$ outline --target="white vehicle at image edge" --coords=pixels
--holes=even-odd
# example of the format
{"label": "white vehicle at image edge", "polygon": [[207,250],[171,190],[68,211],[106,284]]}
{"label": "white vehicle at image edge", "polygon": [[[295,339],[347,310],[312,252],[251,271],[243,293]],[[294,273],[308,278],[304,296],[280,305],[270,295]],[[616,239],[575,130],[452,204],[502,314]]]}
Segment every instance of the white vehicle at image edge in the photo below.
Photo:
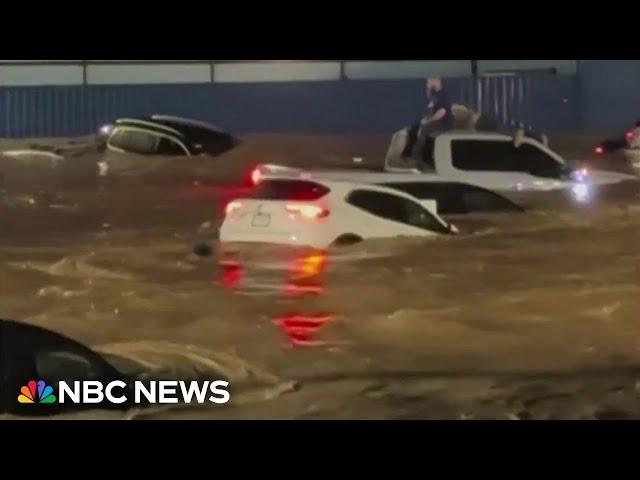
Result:
{"label": "white vehicle at image edge", "polygon": [[274,178],[306,178],[373,183],[414,182],[418,180],[433,181],[440,179],[468,184],[499,192],[528,192],[561,190],[565,189],[572,190],[578,197],[586,192],[589,188],[614,184],[627,180],[637,180],[636,176],[601,170],[571,169],[563,158],[535,139],[524,137],[515,139],[505,134],[461,131],[451,131],[427,138],[418,166],[410,164],[399,156],[405,144],[404,132],[397,133],[393,138],[386,158],[384,171],[348,170],[324,170],[304,171],[273,165],[259,165],[252,176],[252,181]]}
{"label": "white vehicle at image edge", "polygon": [[345,182],[276,179],[260,182],[248,197],[237,199],[227,204],[225,218],[220,230],[220,240],[223,244],[236,243],[264,243],[312,247],[322,249],[335,245],[354,243],[362,240],[375,238],[412,237],[428,237],[458,233],[457,229],[438,217],[436,201],[420,201],[410,195],[389,188]]}

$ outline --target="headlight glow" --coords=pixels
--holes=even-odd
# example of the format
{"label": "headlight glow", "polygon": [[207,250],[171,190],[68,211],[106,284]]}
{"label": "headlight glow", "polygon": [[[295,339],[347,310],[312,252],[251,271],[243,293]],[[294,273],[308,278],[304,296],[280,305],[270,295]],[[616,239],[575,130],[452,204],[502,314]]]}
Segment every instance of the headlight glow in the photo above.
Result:
{"label": "headlight glow", "polygon": [[583,203],[588,201],[590,197],[590,189],[588,185],[583,183],[578,183],[573,185],[571,189],[573,196],[578,202]]}
{"label": "headlight glow", "polygon": [[571,173],[571,179],[577,182],[584,182],[588,176],[590,171],[586,168],[582,168],[577,170],[573,170]]}
{"label": "headlight glow", "polygon": [[108,136],[112,133],[113,129],[113,126],[111,125],[103,125],[99,130],[100,135],[104,136]]}

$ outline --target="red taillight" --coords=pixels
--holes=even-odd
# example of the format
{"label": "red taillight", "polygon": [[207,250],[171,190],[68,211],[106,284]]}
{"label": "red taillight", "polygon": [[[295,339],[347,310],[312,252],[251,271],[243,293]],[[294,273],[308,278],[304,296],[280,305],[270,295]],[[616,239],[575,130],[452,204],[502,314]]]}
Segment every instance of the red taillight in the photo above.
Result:
{"label": "red taillight", "polygon": [[328,217],[330,212],[323,208],[316,205],[302,204],[291,204],[285,206],[285,209],[288,213],[310,219],[318,219]]}
{"label": "red taillight", "polygon": [[634,136],[633,131],[628,131],[625,135],[627,141],[631,141],[633,137]]}
{"label": "red taillight", "polygon": [[604,152],[604,151],[603,147],[599,146],[595,148],[594,152],[597,154],[603,154]]}
{"label": "red taillight", "polygon": [[260,182],[262,178],[262,175],[260,170],[259,167],[253,170],[250,175],[252,184],[256,187]]}
{"label": "red taillight", "polygon": [[226,206],[225,211],[225,215],[228,216],[235,212],[240,210],[242,207],[242,203],[237,201],[232,201]]}

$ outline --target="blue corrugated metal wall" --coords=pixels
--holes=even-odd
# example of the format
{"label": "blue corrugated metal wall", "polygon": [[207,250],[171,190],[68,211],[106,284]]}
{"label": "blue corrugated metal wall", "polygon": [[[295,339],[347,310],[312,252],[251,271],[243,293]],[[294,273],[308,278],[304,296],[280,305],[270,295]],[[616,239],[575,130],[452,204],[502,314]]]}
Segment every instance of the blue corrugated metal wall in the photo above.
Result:
{"label": "blue corrugated metal wall", "polygon": [[580,104],[583,105],[582,114],[583,125],[588,128],[614,122],[617,126],[628,127],[633,122],[640,120],[640,60],[592,60],[580,62],[579,79]]}
{"label": "blue corrugated metal wall", "polygon": [[[0,87],[0,137],[76,136],[94,132],[98,126],[119,117],[159,113],[183,115],[213,122],[234,132],[390,132],[412,121],[420,115],[425,102],[423,80],[373,80],[284,83],[159,85]],[[477,79],[450,79],[446,83],[453,100],[492,114],[506,122],[522,122],[547,130],[571,130],[576,124],[574,76],[536,76],[500,77]]]}
{"label": "blue corrugated metal wall", "polygon": [[[233,132],[391,132],[420,117],[425,101],[424,80],[345,80],[320,82],[151,85],[112,85],[20,87],[0,87],[0,137],[76,136],[94,132],[98,126],[119,117],[160,113],[180,115],[211,121]],[[578,75],[556,75],[538,74],[500,77],[448,79],[445,83],[453,100],[494,115],[506,123],[523,123],[548,132],[577,131],[628,125],[640,111],[640,91],[634,73],[640,63],[622,62],[617,71],[612,63],[582,62]]]}

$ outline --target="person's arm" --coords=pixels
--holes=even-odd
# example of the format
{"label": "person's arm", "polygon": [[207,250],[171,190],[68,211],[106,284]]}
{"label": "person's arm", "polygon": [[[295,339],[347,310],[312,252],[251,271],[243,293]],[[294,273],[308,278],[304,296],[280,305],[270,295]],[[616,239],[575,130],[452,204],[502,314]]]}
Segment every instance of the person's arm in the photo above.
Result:
{"label": "person's arm", "polygon": [[447,110],[451,110],[451,103],[446,93],[441,90],[435,99],[435,103],[434,107],[435,113],[428,119],[427,123],[434,123],[439,121],[443,119],[447,114]]}
{"label": "person's arm", "polygon": [[438,121],[444,118],[446,114],[446,109],[444,108],[439,108],[432,117],[428,119],[426,123],[430,123]]}

